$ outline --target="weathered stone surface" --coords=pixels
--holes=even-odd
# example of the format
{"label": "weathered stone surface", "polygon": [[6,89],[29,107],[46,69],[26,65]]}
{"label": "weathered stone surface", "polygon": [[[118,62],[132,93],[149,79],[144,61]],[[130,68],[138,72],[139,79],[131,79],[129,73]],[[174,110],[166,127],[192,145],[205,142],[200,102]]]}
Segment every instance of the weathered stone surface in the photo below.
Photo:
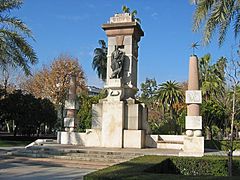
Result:
{"label": "weathered stone surface", "polygon": [[59,132],[59,135],[61,144],[67,144],[80,145],[85,146],[86,139],[86,135],[85,133],[69,132]]}
{"label": "weathered stone surface", "polygon": [[202,97],[201,90],[189,90],[187,91],[186,92],[186,104],[192,104],[190,103],[201,104],[202,102]]}
{"label": "weathered stone surface", "polygon": [[145,138],[145,147],[156,148],[157,146],[158,139],[158,135],[146,135]]}
{"label": "weathered stone surface", "polygon": [[143,128],[141,127],[142,125],[142,121],[141,123],[142,117],[142,108],[140,104],[127,104],[125,114],[126,122],[125,120],[126,124],[126,129],[133,130],[137,130]]}
{"label": "weathered stone surface", "polygon": [[102,133],[101,129],[87,129],[86,132],[85,142],[84,143],[86,147],[100,147],[101,145],[101,131]]}
{"label": "weathered stone surface", "polygon": [[203,156],[204,152],[204,137],[189,137],[185,136],[184,139],[184,146],[183,148],[184,152],[178,155],[183,156]]}
{"label": "weathered stone surface", "polygon": [[200,108],[199,104],[188,104],[187,107],[187,115],[190,116],[199,116],[200,112]]}
{"label": "weathered stone surface", "polygon": [[148,123],[148,110],[147,106],[143,103],[141,103],[142,107],[142,116],[141,114],[142,118],[142,123],[141,121],[142,125],[142,129],[146,130],[145,131],[145,134],[150,134],[151,133],[151,129]]}
{"label": "weathered stone surface", "polygon": [[199,90],[199,75],[198,64],[198,60],[197,56],[193,55],[195,56],[191,56],[189,62],[189,71],[188,86],[188,90]]}
{"label": "weathered stone surface", "polygon": [[102,146],[105,147],[111,147],[122,148],[123,144],[122,145],[123,140],[123,136],[124,116],[124,103],[121,101],[118,101],[114,102],[103,102],[103,108],[102,127],[102,137],[101,135],[102,141]]}
{"label": "weathered stone surface", "polygon": [[124,130],[124,143],[123,147],[126,148],[143,148],[145,143],[145,131],[143,130]]}
{"label": "weathered stone surface", "polygon": [[185,119],[186,117],[185,122],[185,129],[198,129],[198,130],[202,129],[202,116],[186,116]]}
{"label": "weathered stone surface", "polygon": [[126,13],[122,14],[115,14],[114,17],[110,17],[110,23],[117,23],[132,22],[133,20],[132,15],[129,13]]}
{"label": "weathered stone surface", "polygon": [[73,109],[74,110],[79,108],[76,102],[74,101],[76,100],[69,100],[71,99],[65,101],[65,109]]}
{"label": "weathered stone surface", "polygon": [[102,127],[102,103],[97,103],[99,104],[93,104],[92,107],[92,129],[101,129]]}
{"label": "weathered stone surface", "polygon": [[74,118],[64,118],[64,127],[75,127],[74,120]]}

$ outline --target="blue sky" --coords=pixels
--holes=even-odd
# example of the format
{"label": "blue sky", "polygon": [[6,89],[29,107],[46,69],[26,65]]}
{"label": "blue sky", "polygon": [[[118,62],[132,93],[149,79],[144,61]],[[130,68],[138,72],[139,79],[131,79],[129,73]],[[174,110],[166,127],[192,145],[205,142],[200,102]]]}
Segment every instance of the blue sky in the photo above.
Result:
{"label": "blue sky", "polygon": [[[147,78],[155,78],[159,84],[168,80],[186,81],[188,77],[188,59],[192,51],[190,48],[192,42],[201,41],[201,33],[192,33],[192,26],[194,6],[191,6],[188,0],[106,0],[25,0],[21,9],[14,11],[14,15],[22,19],[33,32],[36,42],[31,43],[37,54],[40,62],[34,68],[35,71],[45,65],[49,65],[53,59],[62,53],[67,53],[78,58],[84,70],[87,77],[87,81],[89,85],[101,86],[102,82],[98,79],[96,74],[92,69],[91,64],[93,55],[93,51],[98,45],[98,40],[101,39],[107,40],[105,33],[100,26],[107,22],[114,13],[121,12],[122,5],[126,5],[132,9],[138,10],[138,16],[142,21],[141,25],[146,35],[141,40],[139,45],[138,86]],[[233,33],[229,31],[229,36],[226,40],[223,46],[219,48],[215,37],[211,45],[204,47],[200,47],[196,52],[199,57],[207,53],[211,53],[214,61],[221,56],[230,57],[231,51],[231,45],[235,44],[234,38],[232,40]]]}

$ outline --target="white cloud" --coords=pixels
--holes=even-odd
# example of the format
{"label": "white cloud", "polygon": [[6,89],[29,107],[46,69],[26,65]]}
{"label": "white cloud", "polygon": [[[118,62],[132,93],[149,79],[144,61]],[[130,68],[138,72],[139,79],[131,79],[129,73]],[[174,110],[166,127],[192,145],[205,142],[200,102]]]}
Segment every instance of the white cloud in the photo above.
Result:
{"label": "white cloud", "polygon": [[155,12],[151,14],[151,17],[154,19],[158,19],[159,14],[156,12]]}

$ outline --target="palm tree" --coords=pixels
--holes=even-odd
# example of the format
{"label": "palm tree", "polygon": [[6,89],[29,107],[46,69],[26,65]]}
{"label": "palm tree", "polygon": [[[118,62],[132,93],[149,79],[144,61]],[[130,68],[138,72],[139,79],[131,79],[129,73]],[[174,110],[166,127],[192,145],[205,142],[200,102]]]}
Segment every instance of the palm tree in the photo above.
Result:
{"label": "palm tree", "polygon": [[203,41],[205,45],[209,44],[213,34],[216,29],[218,29],[219,33],[218,42],[221,46],[225,39],[226,33],[229,27],[233,25],[233,27],[235,36],[236,38],[240,31],[240,1],[238,0],[190,0],[196,5],[196,9],[194,15],[193,30],[196,31],[200,29],[203,24],[204,24],[203,33]]}
{"label": "palm tree", "polygon": [[141,23],[141,20],[140,19],[136,17],[137,13],[137,10],[133,10],[131,13],[130,8],[125,5],[123,5],[122,8],[123,13],[128,13],[132,15],[133,19],[134,19],[139,23]]}
{"label": "palm tree", "polygon": [[0,66],[5,71],[7,66],[20,67],[23,69],[26,75],[30,75],[30,68],[29,64],[36,64],[37,60],[36,54],[32,48],[27,42],[26,38],[30,38],[33,39],[32,33],[30,29],[19,19],[15,17],[11,17],[9,14],[10,10],[15,9],[19,9],[22,4],[22,0],[0,0]]}
{"label": "palm tree", "polygon": [[[170,114],[170,118],[173,120],[174,109],[174,105],[178,103],[183,102],[183,93],[181,87],[177,82],[171,80],[164,83],[160,84],[157,97],[166,109],[166,105],[169,110]],[[176,121],[175,119],[175,134],[176,132]]]}
{"label": "palm tree", "polygon": [[108,47],[107,49],[106,44],[104,40],[99,40],[99,46],[100,44],[101,48],[96,48],[94,51],[94,55],[92,63],[92,67],[94,71],[95,69],[97,72],[98,77],[104,81],[106,80],[107,66],[107,55]]}

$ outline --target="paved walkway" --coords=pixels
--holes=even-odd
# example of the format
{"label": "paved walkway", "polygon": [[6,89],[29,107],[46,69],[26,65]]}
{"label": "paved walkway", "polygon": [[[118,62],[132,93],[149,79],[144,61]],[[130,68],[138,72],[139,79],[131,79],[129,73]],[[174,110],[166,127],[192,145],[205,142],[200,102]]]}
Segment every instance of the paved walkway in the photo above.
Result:
{"label": "paved walkway", "polygon": [[[0,147],[0,179],[13,180],[28,180],[32,179],[36,180],[61,179],[83,179],[83,176],[89,173],[108,166],[110,165],[108,163],[99,165],[93,162],[61,160],[62,159],[37,158],[18,157],[12,156],[7,156],[6,153],[10,151],[18,149],[24,147],[14,147],[8,148]],[[168,151],[154,148],[142,149],[128,149],[106,148],[89,148],[77,146],[64,145],[54,144],[49,144],[43,146],[51,148],[70,150],[76,149],[81,150],[111,151],[132,152],[145,154],[166,155],[177,155],[179,151],[174,150]],[[208,152],[205,152],[205,155],[226,155],[226,152],[213,152],[212,153],[210,149]],[[236,150],[235,154],[239,156],[240,152]]]}
{"label": "paved walkway", "polygon": [[9,158],[4,157],[6,158],[0,158],[0,179],[13,180],[28,180],[32,179],[37,180],[48,180],[62,179],[66,180],[71,179],[83,179],[83,176],[91,172],[95,171],[95,169],[86,169],[78,167],[67,167],[68,163],[64,162],[66,164],[61,164],[49,161],[44,162],[44,161],[33,160],[30,158],[15,158],[17,157]]}
{"label": "paved walkway", "polygon": [[28,158],[22,157],[6,156],[6,152],[15,148],[4,148],[0,147],[0,179],[7,180],[45,180],[53,180],[62,179],[67,180],[83,179],[83,176],[98,169],[103,167],[98,167],[90,164],[86,164],[83,162],[79,162],[59,160],[54,159],[40,158]]}

